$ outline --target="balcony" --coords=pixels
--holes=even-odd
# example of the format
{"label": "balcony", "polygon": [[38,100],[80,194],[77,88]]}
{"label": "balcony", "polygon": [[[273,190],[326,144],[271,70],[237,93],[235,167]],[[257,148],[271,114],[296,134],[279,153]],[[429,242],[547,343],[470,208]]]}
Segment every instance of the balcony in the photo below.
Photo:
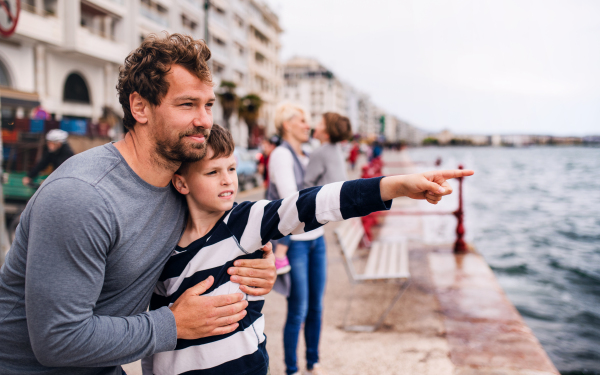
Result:
{"label": "balcony", "polygon": [[16,30],[16,34],[28,37],[40,41],[46,42],[50,44],[59,45],[63,43],[63,23],[56,15],[56,9],[50,6],[56,3],[46,1],[43,8],[37,8],[29,3],[25,2],[22,3],[22,11],[20,12],[19,21]]}
{"label": "balcony", "polygon": [[104,13],[111,13],[120,17],[125,17],[127,13],[127,9],[125,6],[125,0],[85,0],[81,2],[83,7],[84,4],[88,6],[88,7],[92,7],[97,9]]}
{"label": "balcony", "polygon": [[166,14],[161,14],[145,7],[142,6],[138,9],[140,9],[140,14],[146,18],[154,22],[159,25],[166,27],[168,27],[169,26],[168,17]]}
{"label": "balcony", "polygon": [[88,28],[80,26],[77,31],[76,40],[76,45],[75,49],[79,52],[101,59],[119,64],[121,64],[129,51],[125,43],[116,41],[113,39]]}

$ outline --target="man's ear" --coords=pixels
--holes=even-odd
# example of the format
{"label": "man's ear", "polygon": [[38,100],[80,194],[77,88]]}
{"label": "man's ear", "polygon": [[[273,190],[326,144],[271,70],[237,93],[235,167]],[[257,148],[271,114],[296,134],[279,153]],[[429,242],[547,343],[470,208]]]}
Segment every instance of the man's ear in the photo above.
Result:
{"label": "man's ear", "polygon": [[144,99],[137,92],[133,92],[129,97],[130,107],[131,112],[133,116],[137,123],[144,124],[148,123],[148,114],[147,112],[149,108],[149,103]]}
{"label": "man's ear", "polygon": [[183,195],[185,195],[189,194],[189,189],[187,185],[186,181],[184,177],[178,174],[174,174],[172,178],[172,183],[176,190]]}

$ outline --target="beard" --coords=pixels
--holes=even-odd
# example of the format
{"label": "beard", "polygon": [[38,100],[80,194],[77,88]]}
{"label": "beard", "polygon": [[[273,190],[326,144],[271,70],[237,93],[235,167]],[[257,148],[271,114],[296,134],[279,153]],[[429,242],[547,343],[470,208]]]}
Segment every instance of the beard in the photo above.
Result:
{"label": "beard", "polygon": [[[156,143],[155,152],[166,160],[179,163],[188,162],[195,162],[201,160],[206,155],[207,149],[207,141],[211,131],[203,128],[195,128],[187,132],[179,134],[179,138],[175,141],[168,139],[164,139],[162,140],[156,139]],[[196,143],[189,145],[184,141],[185,137],[194,135],[204,135],[205,140],[202,144]]]}

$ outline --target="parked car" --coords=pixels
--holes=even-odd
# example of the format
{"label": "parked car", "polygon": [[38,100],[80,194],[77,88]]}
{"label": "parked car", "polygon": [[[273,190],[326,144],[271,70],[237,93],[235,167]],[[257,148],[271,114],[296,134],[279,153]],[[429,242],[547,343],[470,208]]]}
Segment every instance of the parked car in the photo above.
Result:
{"label": "parked car", "polygon": [[236,147],[234,151],[234,155],[237,163],[237,170],[239,185],[239,191],[245,191],[248,187],[253,188],[259,185],[257,170],[257,164],[255,154],[257,152],[250,151],[244,148]]}

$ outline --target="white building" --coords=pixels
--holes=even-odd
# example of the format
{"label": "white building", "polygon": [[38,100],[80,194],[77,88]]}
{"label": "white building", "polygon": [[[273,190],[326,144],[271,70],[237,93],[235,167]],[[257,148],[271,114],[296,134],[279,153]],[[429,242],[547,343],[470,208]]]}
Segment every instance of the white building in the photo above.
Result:
{"label": "white building", "polygon": [[[15,34],[7,38],[0,37],[0,92],[3,119],[28,116],[29,110],[39,104],[56,119],[68,117],[81,118],[98,121],[105,108],[122,114],[115,90],[119,69],[128,53],[136,47],[149,33],[176,32],[188,34],[198,39],[205,39],[204,0],[24,0]],[[272,110],[282,86],[282,69],[278,59],[280,30],[277,17],[264,5],[254,0],[211,0],[209,15],[209,46],[213,54],[211,62],[217,86],[223,78],[239,84],[241,94],[255,92],[266,101],[265,112],[266,126],[272,119]],[[266,47],[255,42],[257,29],[267,37]],[[255,64],[259,51],[265,58],[266,64]],[[215,122],[221,122],[220,111],[216,108]]]}
{"label": "white building", "polygon": [[334,112],[347,116],[349,111],[347,97],[347,86],[340,81],[333,73],[314,59],[299,57],[294,57],[286,62],[284,66],[285,87],[282,99],[300,104],[308,111],[309,115],[308,121],[314,126],[319,121],[321,116],[327,112]]}

